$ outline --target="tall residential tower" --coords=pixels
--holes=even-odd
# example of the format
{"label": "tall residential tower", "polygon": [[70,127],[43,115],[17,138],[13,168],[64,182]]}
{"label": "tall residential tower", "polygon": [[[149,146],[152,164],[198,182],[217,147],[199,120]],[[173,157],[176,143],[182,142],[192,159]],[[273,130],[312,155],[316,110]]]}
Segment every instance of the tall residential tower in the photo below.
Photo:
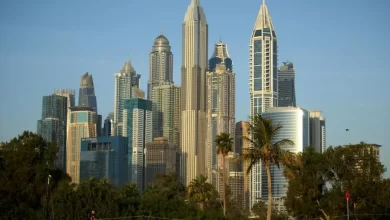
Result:
{"label": "tall residential tower", "polygon": [[226,44],[221,41],[215,45],[215,50],[213,55],[209,62],[209,70],[206,75],[207,89],[207,115],[206,150],[206,171],[210,182],[218,189],[218,175],[221,168],[219,165],[219,157],[217,154],[217,147],[215,141],[216,136],[222,133],[229,133],[234,139],[235,119],[235,74],[233,70],[232,60],[230,59]]}
{"label": "tall residential tower", "polygon": [[205,150],[206,128],[206,81],[208,38],[208,27],[205,14],[199,0],[192,0],[187,10],[182,27],[182,76],[181,109],[182,113],[181,130],[181,149],[182,155],[181,166],[181,175],[184,185],[187,186],[198,174],[205,174]]}
{"label": "tall residential tower", "polygon": [[[269,108],[278,106],[277,65],[278,53],[276,33],[272,23],[271,18],[264,0],[260,8],[250,40],[250,84],[249,82],[250,90],[250,116],[252,117],[256,114],[260,114],[264,112]],[[253,166],[251,173],[251,205],[260,200],[261,196],[261,162]]]}
{"label": "tall residential tower", "polygon": [[172,54],[168,39],[164,35],[160,34],[155,40],[153,45],[152,50],[149,56],[149,79],[148,84],[147,99],[151,99],[151,93],[153,87],[161,85],[163,83],[173,83],[173,54]]}

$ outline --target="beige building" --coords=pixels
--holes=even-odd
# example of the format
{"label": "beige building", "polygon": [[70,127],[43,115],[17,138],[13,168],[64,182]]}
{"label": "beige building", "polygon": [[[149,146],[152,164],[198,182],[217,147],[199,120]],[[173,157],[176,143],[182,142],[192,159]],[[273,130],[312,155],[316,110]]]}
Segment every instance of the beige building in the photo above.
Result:
{"label": "beige building", "polygon": [[[235,136],[235,152],[238,153],[242,153],[243,149],[245,149],[249,148],[250,144],[250,143],[242,138],[243,137],[249,137],[249,130],[250,126],[248,121],[240,121],[236,123]],[[243,162],[242,167],[243,165],[243,170],[242,168],[244,179],[244,183],[243,187],[244,195],[244,205],[243,205],[245,209],[249,209],[250,203],[249,205],[250,193],[250,175],[246,173],[249,166],[248,162]]]}
{"label": "beige building", "polygon": [[157,174],[169,174],[177,172],[177,162],[178,152],[175,146],[170,143],[167,138],[163,137],[156,137],[153,141],[146,144],[145,163],[145,169],[146,167],[145,176],[145,187],[152,182]]}
{"label": "beige building", "polygon": [[200,174],[205,174],[205,157],[206,123],[206,81],[207,61],[208,57],[207,53],[208,37],[208,27],[205,14],[199,0],[192,0],[187,10],[182,27],[183,38],[182,49],[183,53],[182,62],[182,69],[181,108],[181,151],[182,155],[181,168],[181,177],[184,185],[186,186]]}
{"label": "beige building", "polygon": [[326,149],[326,126],[325,119],[323,116],[321,111],[317,110],[313,111],[310,111],[309,115],[310,117],[310,146],[314,147],[317,152],[324,153]]}
{"label": "beige building", "polygon": [[80,160],[81,138],[96,137],[97,128],[96,123],[97,117],[95,112],[92,107],[86,107],[70,107],[70,123],[66,126],[68,126],[67,131],[68,131],[66,145],[66,171],[71,178],[73,183],[79,183],[80,177]]}
{"label": "beige building", "polygon": [[214,53],[209,62],[209,70],[206,75],[207,89],[207,124],[206,147],[206,170],[209,181],[218,189],[217,181],[218,179],[218,166],[219,162],[217,154],[217,147],[215,141],[216,136],[222,133],[227,133],[232,135],[230,136],[234,139],[235,120],[235,74],[233,71],[233,65],[227,50],[227,45],[221,41],[215,45]]}
{"label": "beige building", "polygon": [[153,116],[153,137],[166,137],[170,143],[172,143],[176,148],[180,148],[180,87],[167,82],[157,86],[152,86],[151,96]]}

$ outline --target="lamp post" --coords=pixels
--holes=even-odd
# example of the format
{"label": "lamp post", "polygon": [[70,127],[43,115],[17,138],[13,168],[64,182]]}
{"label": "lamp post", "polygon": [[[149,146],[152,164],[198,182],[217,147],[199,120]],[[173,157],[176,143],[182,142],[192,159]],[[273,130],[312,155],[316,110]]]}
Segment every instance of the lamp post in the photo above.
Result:
{"label": "lamp post", "polygon": [[350,194],[348,190],[346,192],[345,198],[346,196],[347,206],[347,220],[349,220],[349,206]]}
{"label": "lamp post", "polygon": [[47,183],[47,187],[46,200],[46,210],[45,215],[46,213],[46,219],[49,219],[49,195],[50,179],[53,177],[50,175],[48,175]]}

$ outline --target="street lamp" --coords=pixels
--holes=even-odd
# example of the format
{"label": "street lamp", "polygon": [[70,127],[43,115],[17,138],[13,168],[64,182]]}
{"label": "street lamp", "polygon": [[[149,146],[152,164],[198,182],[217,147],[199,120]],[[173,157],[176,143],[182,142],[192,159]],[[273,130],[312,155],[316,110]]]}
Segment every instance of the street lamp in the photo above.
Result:
{"label": "street lamp", "polygon": [[46,202],[46,214],[45,212],[46,216],[46,219],[49,219],[49,194],[50,180],[52,177],[49,173],[47,181],[47,192],[46,197],[47,195]]}

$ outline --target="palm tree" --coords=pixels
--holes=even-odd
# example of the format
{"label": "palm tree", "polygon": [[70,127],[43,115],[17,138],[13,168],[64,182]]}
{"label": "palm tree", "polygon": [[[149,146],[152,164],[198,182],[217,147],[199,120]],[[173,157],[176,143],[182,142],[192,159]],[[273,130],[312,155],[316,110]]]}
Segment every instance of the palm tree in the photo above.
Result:
{"label": "palm tree", "polygon": [[224,187],[223,194],[223,211],[225,218],[226,216],[226,210],[227,202],[226,204],[227,198],[227,186],[226,175],[227,171],[226,170],[225,159],[228,154],[233,150],[233,138],[227,133],[220,133],[220,134],[216,136],[215,142],[217,146],[217,154],[221,155],[222,157],[223,177],[223,183]]}
{"label": "palm tree", "polygon": [[266,171],[267,175],[268,194],[267,215],[267,220],[271,220],[272,195],[271,186],[271,182],[270,165],[273,164],[280,168],[280,163],[285,164],[291,164],[294,159],[294,154],[287,151],[281,149],[282,146],[290,145],[294,145],[293,141],[286,139],[275,141],[275,137],[279,132],[282,127],[280,124],[275,125],[270,118],[263,118],[259,113],[253,117],[251,122],[249,126],[249,130],[251,137],[241,137],[250,143],[251,147],[243,150],[243,154],[241,156],[242,160],[247,162],[248,166],[247,173],[249,173],[252,167],[256,164],[262,161]]}
{"label": "palm tree", "polygon": [[207,204],[208,203],[217,197],[218,194],[214,187],[209,183],[207,181],[207,177],[203,176],[204,175],[200,175],[195,178],[197,179],[193,179],[188,187],[187,196],[189,200],[200,204],[200,207],[202,211],[203,211]]}

